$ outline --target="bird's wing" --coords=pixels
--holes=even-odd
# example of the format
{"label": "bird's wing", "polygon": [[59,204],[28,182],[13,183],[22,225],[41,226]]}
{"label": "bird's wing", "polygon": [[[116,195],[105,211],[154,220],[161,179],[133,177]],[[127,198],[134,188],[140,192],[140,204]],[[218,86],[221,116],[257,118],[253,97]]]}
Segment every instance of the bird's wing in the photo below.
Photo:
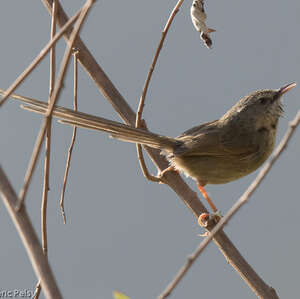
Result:
{"label": "bird's wing", "polygon": [[258,150],[257,146],[249,144],[245,144],[239,140],[241,140],[239,136],[232,136],[228,139],[226,134],[224,139],[224,130],[220,129],[217,121],[213,121],[190,129],[185,132],[176,138],[184,143],[178,146],[174,151],[174,155],[195,156],[200,156],[198,155],[206,156],[222,156],[230,154],[234,156],[237,155],[243,157],[254,154]]}

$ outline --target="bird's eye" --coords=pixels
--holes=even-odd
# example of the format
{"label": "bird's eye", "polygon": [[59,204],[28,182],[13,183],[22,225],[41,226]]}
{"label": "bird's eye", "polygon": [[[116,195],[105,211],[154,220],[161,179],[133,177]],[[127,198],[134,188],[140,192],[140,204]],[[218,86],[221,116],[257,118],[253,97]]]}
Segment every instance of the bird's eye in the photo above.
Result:
{"label": "bird's eye", "polygon": [[269,101],[269,99],[265,97],[263,97],[259,99],[260,103],[264,105],[265,104]]}

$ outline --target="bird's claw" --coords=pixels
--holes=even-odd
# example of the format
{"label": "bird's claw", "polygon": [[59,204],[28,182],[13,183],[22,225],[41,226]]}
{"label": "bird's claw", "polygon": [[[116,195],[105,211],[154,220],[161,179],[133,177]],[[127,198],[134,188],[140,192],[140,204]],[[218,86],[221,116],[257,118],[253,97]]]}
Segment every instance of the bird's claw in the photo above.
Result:
{"label": "bird's claw", "polygon": [[198,224],[203,227],[207,227],[209,222],[211,221],[215,221],[213,222],[218,223],[219,221],[222,217],[221,213],[218,210],[214,212],[209,214],[210,213],[203,213],[199,216],[198,220]]}
{"label": "bird's claw", "polygon": [[157,178],[161,181],[158,183],[162,184],[166,183],[164,181],[164,177],[167,172],[174,171],[178,173],[178,171],[172,166],[170,166],[168,167],[162,171],[159,171],[157,175]]}

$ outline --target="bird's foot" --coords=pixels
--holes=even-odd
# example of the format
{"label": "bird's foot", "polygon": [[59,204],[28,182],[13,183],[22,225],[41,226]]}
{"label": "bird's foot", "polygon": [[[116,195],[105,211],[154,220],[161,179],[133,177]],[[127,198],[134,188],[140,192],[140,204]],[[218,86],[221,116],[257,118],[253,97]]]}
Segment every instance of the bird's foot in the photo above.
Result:
{"label": "bird's foot", "polygon": [[207,227],[209,223],[209,222],[214,221],[216,223],[218,223],[222,217],[221,213],[217,210],[218,211],[208,214],[210,213],[202,213],[198,218],[198,224],[203,227]]}
{"label": "bird's foot", "polygon": [[174,168],[175,167],[171,165],[171,166],[168,167],[162,171],[160,171],[157,175],[157,179],[158,177],[160,181],[158,182],[162,184],[166,183],[164,181],[164,177],[167,172],[174,171],[178,173],[180,173]]}

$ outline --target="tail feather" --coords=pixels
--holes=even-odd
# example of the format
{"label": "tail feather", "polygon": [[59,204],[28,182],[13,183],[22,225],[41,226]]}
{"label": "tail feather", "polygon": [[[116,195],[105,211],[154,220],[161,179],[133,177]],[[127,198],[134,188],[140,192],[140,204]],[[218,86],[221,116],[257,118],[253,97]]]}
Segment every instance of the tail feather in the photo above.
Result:
{"label": "tail feather", "polygon": [[168,137],[159,135],[145,130],[132,127],[116,122],[106,120],[103,122],[87,120],[82,118],[78,119],[67,120],[63,118],[59,120],[60,123],[72,125],[80,127],[108,132],[112,138],[128,142],[137,143],[149,146],[155,148],[168,151],[172,151],[178,142],[173,138]]}
{"label": "tail feather", "polygon": [[[178,141],[174,138],[163,136],[138,128],[133,127],[113,121],[69,109],[57,106],[53,111],[53,115],[59,119],[59,122],[80,127],[108,132],[112,137],[124,141],[142,144],[151,147],[167,151],[171,151],[178,145]],[[30,100],[26,99],[26,103],[30,105],[21,105],[24,109],[42,114],[46,113],[48,105],[46,103],[31,99]]]}

